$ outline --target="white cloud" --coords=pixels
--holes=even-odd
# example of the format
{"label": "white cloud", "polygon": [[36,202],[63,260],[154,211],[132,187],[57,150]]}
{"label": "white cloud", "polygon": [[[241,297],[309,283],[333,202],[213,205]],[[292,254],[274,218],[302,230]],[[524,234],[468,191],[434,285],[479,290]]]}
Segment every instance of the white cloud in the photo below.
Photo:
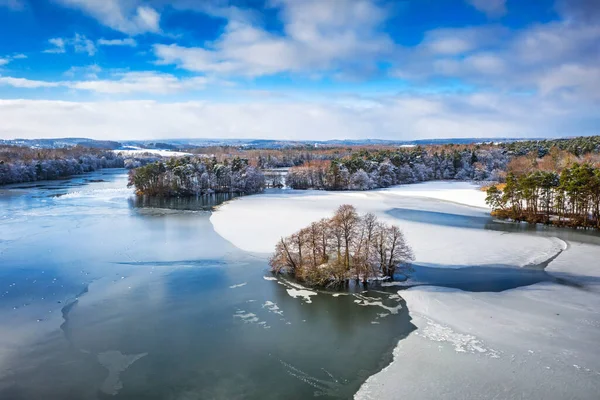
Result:
{"label": "white cloud", "polygon": [[[581,89],[585,90],[585,97],[600,101],[600,66],[583,66],[575,64],[564,64],[557,68],[550,70],[539,77],[539,85],[542,93],[547,94],[557,90],[576,91],[581,95]],[[582,101],[585,98],[581,97]]]}
{"label": "white cloud", "polygon": [[98,79],[98,74],[103,70],[100,66],[96,64],[84,66],[73,66],[63,74],[68,77],[73,78],[80,75],[88,79]]}
{"label": "white cloud", "polygon": [[328,98],[301,101],[292,99],[272,101],[261,98],[244,99],[231,102],[196,102],[162,103],[154,101],[137,101],[78,103],[53,101],[0,100],[0,137],[37,137],[82,136],[105,139],[125,139],[195,137],[296,139],[316,140],[340,138],[368,138],[409,139],[443,137],[478,137],[594,134],[599,121],[590,107],[568,99],[533,96],[516,97],[495,93],[480,93],[471,95],[401,95],[366,99]]}
{"label": "white cloud", "polygon": [[52,38],[47,41],[54,46],[49,49],[44,50],[44,53],[52,53],[59,54],[66,53],[67,46],[71,46],[75,52],[83,53],[87,53],[89,56],[93,56],[96,52],[96,48],[93,42],[85,36],[75,32],[74,38]]}
{"label": "white cloud", "polygon": [[[205,47],[188,48],[176,45],[155,45],[154,50],[160,64],[174,64],[189,70],[206,73],[258,76],[288,72],[315,74],[322,72],[364,72],[375,67],[376,62],[393,50],[393,44],[390,38],[378,28],[386,17],[385,11],[372,0],[345,0],[331,1],[309,0],[298,1],[277,0],[272,2],[279,9],[284,28],[283,34],[272,33],[258,26],[248,17],[239,10],[233,12],[231,7],[224,13],[229,19],[223,35]],[[213,12],[221,13],[222,9]]]}
{"label": "white cloud", "polygon": [[[414,48],[405,48],[394,64],[393,74],[416,83],[426,83],[433,78],[453,78],[465,84],[474,85],[480,90],[492,88],[510,92],[537,91],[543,95],[550,95],[554,92],[562,92],[562,95],[579,96],[582,102],[597,100],[597,87],[593,79],[600,63],[600,24],[583,24],[570,21],[556,21],[543,24],[535,24],[516,32],[493,26],[485,28],[473,27],[450,29],[439,29],[426,33],[422,42]],[[586,81],[584,76],[591,80]]]}
{"label": "white cloud", "polygon": [[133,35],[149,32],[160,33],[160,14],[152,7],[141,5],[139,1],[109,0],[54,0],[67,7],[78,9],[97,20],[104,25],[121,32]]}
{"label": "white cloud", "polygon": [[456,56],[474,51],[483,49],[498,45],[507,35],[507,29],[497,26],[484,26],[480,27],[458,28],[440,28],[425,32],[424,38],[417,50],[428,56]]}
{"label": "white cloud", "polygon": [[19,88],[26,88],[30,89],[34,88],[51,87],[57,87],[61,84],[57,82],[52,82],[35,80],[31,80],[23,78],[5,77],[0,76],[0,85],[4,85]]}
{"label": "white cloud", "polygon": [[54,47],[44,50],[44,53],[53,53],[57,54],[61,53],[65,53],[66,51],[65,44],[66,46],[65,40],[61,38],[52,38],[47,41]]}
{"label": "white cloud", "polygon": [[12,54],[14,55],[3,56],[5,57],[0,57],[0,67],[8,64],[14,60],[27,58],[27,56],[23,54]]}
{"label": "white cloud", "polygon": [[96,52],[96,48],[93,42],[82,35],[76,33],[74,37],[71,42],[76,52],[83,52],[88,54],[89,56],[93,56]]}
{"label": "white cloud", "polygon": [[64,73],[71,78],[82,73],[88,80],[50,81],[41,81],[10,77],[0,77],[0,85],[5,85],[20,88],[30,89],[44,87],[61,87],[76,90],[88,91],[103,94],[146,94],[163,95],[178,92],[200,90],[204,89],[209,82],[206,77],[177,78],[173,75],[153,72],[132,72],[113,74],[113,79],[98,79],[97,75],[102,69],[96,65],[82,67],[72,67]]}
{"label": "white cloud", "polygon": [[505,15],[507,11],[506,6],[506,0],[467,0],[467,2],[480,11],[484,13],[490,17],[495,18]]}
{"label": "white cloud", "polygon": [[105,46],[124,46],[135,47],[137,46],[137,42],[132,38],[126,38],[122,39],[99,39],[97,42],[98,45]]}
{"label": "white cloud", "polygon": [[170,74],[163,74],[152,72],[131,72],[118,75],[120,79],[106,80],[95,80],[71,82],[65,84],[72,89],[85,90],[106,94],[128,94],[137,93],[166,94],[178,92],[186,90],[197,90],[204,89],[208,79],[201,77],[196,77],[184,79],[180,79]]}

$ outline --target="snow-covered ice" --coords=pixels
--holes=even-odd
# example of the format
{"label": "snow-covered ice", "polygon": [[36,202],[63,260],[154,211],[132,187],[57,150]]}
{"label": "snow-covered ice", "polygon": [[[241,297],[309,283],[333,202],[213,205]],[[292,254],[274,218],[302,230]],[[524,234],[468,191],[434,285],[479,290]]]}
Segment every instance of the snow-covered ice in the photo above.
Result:
{"label": "snow-covered ice", "polygon": [[400,342],[394,352],[394,362],[379,373],[369,378],[356,395],[356,399],[409,398],[435,399],[440,398],[486,398],[595,399],[600,390],[600,293],[598,289],[600,248],[594,246],[574,244],[547,267],[551,274],[581,284],[583,288],[562,284],[546,282],[497,293],[471,293],[453,289],[425,286],[415,287],[398,292],[406,301],[409,312],[418,329]]}
{"label": "snow-covered ice", "polygon": [[[364,192],[285,191],[245,197],[222,205],[211,217],[211,222],[219,234],[239,248],[256,253],[271,253],[278,240],[321,218],[330,216],[340,204],[353,204],[360,213],[372,212],[382,219],[400,226],[415,254],[415,265],[438,268],[546,266],[546,271],[557,279],[499,292],[471,292],[428,286],[419,286],[397,292],[404,299],[416,330],[399,342],[394,352],[394,362],[379,373],[369,378],[356,395],[356,399],[380,399],[413,398],[428,399],[451,398],[478,399],[491,398],[596,399],[600,387],[600,246],[568,242],[553,237],[523,233],[504,232],[486,229],[489,213],[483,202],[485,194],[472,184],[458,182],[431,182]],[[310,301],[310,290],[286,285],[289,295]],[[375,300],[356,298],[361,305],[379,306]]]}
{"label": "snow-covered ice", "polygon": [[[477,218],[483,220],[488,217],[490,211],[456,204],[461,201],[469,203],[485,194],[474,185],[463,182],[430,182],[416,185],[405,185],[365,192],[285,191],[242,197],[222,205],[212,214],[210,219],[217,233],[243,250],[260,253],[271,253],[280,237],[289,235],[315,221],[332,215],[336,208],[343,204],[353,204],[361,213],[372,212],[382,219],[400,226],[413,249],[418,265],[452,268],[468,266],[489,266],[508,265],[520,267],[531,264],[536,264],[553,256],[564,248],[564,242],[550,238],[478,229],[472,229],[426,223],[409,218],[403,219],[403,210],[410,210],[457,218]],[[473,258],[474,248],[477,256]]]}

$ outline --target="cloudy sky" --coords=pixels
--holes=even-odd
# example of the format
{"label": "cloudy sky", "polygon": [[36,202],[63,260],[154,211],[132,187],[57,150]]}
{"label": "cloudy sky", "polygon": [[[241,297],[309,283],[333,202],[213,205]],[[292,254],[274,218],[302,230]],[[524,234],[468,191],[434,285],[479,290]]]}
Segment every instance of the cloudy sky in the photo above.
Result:
{"label": "cloudy sky", "polygon": [[106,139],[213,138],[340,139],[372,138],[400,139],[467,137],[538,137],[600,134],[600,0],[125,0],[0,0],[0,138],[87,137]]}

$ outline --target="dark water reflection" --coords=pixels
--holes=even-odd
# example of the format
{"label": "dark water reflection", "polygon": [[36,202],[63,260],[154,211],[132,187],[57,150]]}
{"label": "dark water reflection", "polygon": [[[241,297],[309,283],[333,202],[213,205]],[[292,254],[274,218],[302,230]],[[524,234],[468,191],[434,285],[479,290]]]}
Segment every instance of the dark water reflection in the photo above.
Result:
{"label": "dark water reflection", "polygon": [[195,197],[170,198],[166,198],[143,196],[133,196],[127,200],[132,208],[157,208],[177,210],[199,210],[210,211],[215,207],[225,202],[241,196],[241,194],[235,193],[218,193]]}

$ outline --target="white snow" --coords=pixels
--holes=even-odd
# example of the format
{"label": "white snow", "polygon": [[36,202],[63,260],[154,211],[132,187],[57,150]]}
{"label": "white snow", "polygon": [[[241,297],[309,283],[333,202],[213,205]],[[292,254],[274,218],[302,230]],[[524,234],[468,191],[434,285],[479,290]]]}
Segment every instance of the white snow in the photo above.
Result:
{"label": "white snow", "polygon": [[271,301],[266,301],[263,305],[263,306],[261,307],[266,308],[270,311],[269,312],[283,316],[283,311],[281,311],[277,304]]}
{"label": "white snow", "polygon": [[113,152],[127,156],[132,156],[146,154],[147,153],[155,155],[158,155],[162,157],[176,157],[192,155],[191,153],[181,152],[168,150],[154,149],[128,149],[124,150],[113,150]]}
{"label": "white snow", "polygon": [[396,186],[391,188],[381,189],[382,192],[400,196],[406,196],[427,198],[436,199],[481,208],[488,210],[490,207],[485,203],[486,193],[479,188],[476,184],[468,182],[438,181],[431,181],[422,183]]}
{"label": "white snow", "polygon": [[332,215],[336,208],[343,204],[353,204],[360,213],[372,212],[382,219],[400,226],[414,251],[417,261],[420,265],[453,268],[477,265],[486,266],[509,265],[521,267],[548,259],[563,249],[565,243],[550,238],[529,236],[479,229],[472,229],[430,224],[411,219],[402,219],[402,210],[422,211],[465,218],[475,217],[484,218],[489,215],[489,211],[440,200],[464,201],[484,195],[474,184],[461,182],[430,182],[421,184],[399,186],[392,188],[363,192],[298,191],[292,190],[242,197],[222,205],[211,216],[210,220],[218,234],[245,251],[261,253],[271,253],[280,237],[289,235],[315,221]]}
{"label": "white snow", "polygon": [[299,298],[297,297],[303,298],[306,303],[312,303],[310,296],[315,296],[318,294],[317,293],[313,291],[300,289],[296,289],[292,288],[293,289],[286,289],[287,293],[292,297],[295,298]]}
{"label": "white snow", "polygon": [[358,299],[353,302],[361,306],[375,306],[380,307],[388,311],[392,314],[397,314],[400,309],[403,307],[399,304],[394,307],[384,305],[382,299],[374,298],[370,297],[359,294],[352,295]]}
{"label": "white snow", "polygon": [[413,323],[419,329],[400,342],[394,353],[394,362],[382,371],[368,379],[357,394],[355,399],[406,398],[552,398],[594,398],[600,391],[600,293],[598,289],[600,247],[576,244],[561,254],[547,269],[554,275],[585,286],[581,288],[547,282],[496,293],[471,293],[453,289],[421,286],[398,292],[405,299]]}

